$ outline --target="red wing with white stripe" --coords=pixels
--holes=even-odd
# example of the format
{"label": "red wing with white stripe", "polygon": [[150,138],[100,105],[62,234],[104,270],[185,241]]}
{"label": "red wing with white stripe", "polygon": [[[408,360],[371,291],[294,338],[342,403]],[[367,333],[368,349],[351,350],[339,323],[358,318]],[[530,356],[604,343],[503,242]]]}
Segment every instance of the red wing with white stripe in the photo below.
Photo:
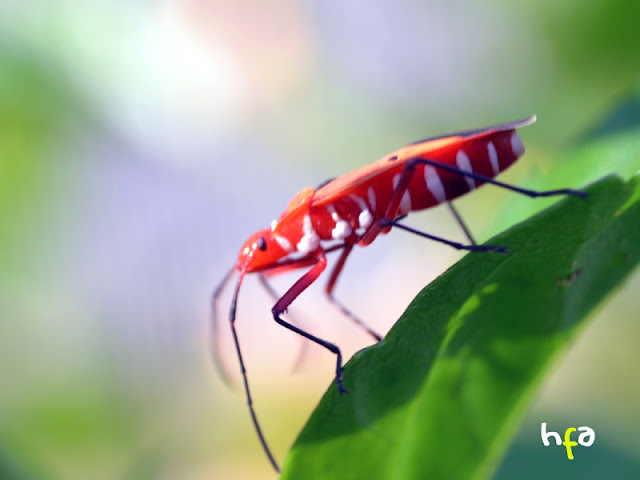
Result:
{"label": "red wing with white stripe", "polygon": [[[400,173],[408,160],[416,158],[427,158],[469,172],[493,178],[513,163],[524,151],[524,147],[515,129],[533,123],[537,118],[533,116],[519,121],[428,139],[408,145],[386,156],[372,164],[364,166],[329,182],[318,189],[313,197],[312,206],[318,207],[333,203],[338,199],[353,195],[369,200],[369,207],[374,212],[388,200]],[[407,192],[407,198],[403,198],[403,213],[424,209],[455,198],[476,188],[482,183],[468,176],[445,171],[431,166],[421,166],[412,180]]]}

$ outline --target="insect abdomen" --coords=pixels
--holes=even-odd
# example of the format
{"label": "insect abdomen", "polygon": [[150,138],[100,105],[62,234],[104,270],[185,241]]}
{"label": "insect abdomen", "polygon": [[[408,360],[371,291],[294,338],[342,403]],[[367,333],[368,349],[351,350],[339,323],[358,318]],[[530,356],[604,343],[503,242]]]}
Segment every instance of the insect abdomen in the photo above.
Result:
{"label": "insect abdomen", "polygon": [[[424,157],[424,158],[445,164],[463,171],[493,178],[510,166],[524,153],[524,147],[519,136],[514,130],[502,132],[496,132],[481,138],[453,144]],[[448,171],[429,165],[418,166],[408,187],[412,211],[422,210],[456,198],[475,189],[485,182],[454,172]],[[401,208],[399,214],[407,213]]]}

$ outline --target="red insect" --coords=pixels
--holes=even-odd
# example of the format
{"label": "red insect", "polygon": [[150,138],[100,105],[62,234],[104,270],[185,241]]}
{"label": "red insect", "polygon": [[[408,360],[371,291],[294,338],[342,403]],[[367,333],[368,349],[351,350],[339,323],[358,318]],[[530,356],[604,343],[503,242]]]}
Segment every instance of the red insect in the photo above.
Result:
{"label": "red insect", "polygon": [[[236,270],[239,274],[229,311],[229,320],[242,375],[250,413],[261,444],[273,467],[279,472],[278,466],[266,442],[255,413],[235,327],[237,299],[241,284],[246,273],[256,273],[272,295],[278,297],[266,281],[266,276],[300,268],[310,267],[275,304],[272,310],[273,317],[278,324],[324,347],[336,355],[336,383],[340,393],[348,393],[342,381],[342,357],[339,347],[281,319],[282,315],[293,301],[318,278],[327,266],[326,253],[341,250],[340,255],[329,278],[326,288],[327,298],[377,340],[382,338],[334,299],[333,289],[347,258],[355,245],[366,246],[385,233],[396,227],[457,248],[472,251],[505,251],[504,246],[476,245],[458,214],[448,202],[487,182],[532,197],[559,195],[585,196],[583,192],[567,189],[540,192],[519,188],[492,179],[516,161],[526,151],[515,129],[534,123],[535,116],[519,121],[425,140],[408,145],[373,163],[325,183],[316,189],[305,187],[291,200],[284,213],[266,229],[256,232],[242,246],[236,264],[213,294],[213,333],[216,327],[216,304],[222,290]],[[435,206],[447,202],[470,241],[469,246],[416,230],[398,222],[409,213]],[[214,350],[216,364],[224,377],[220,362]]]}

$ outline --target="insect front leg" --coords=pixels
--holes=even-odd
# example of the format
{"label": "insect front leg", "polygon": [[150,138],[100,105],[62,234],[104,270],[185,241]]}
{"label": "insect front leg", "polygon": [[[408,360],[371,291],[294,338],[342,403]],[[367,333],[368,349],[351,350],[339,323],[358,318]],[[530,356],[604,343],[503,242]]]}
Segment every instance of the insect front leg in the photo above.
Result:
{"label": "insect front leg", "polygon": [[333,296],[333,292],[337,279],[341,272],[348,256],[352,251],[354,244],[348,242],[345,246],[338,260],[333,269],[325,290],[330,303],[334,305],[341,310],[341,312],[372,336],[378,343],[383,338],[363,321],[356,316],[345,306]]}
{"label": "insect front leg", "polygon": [[344,387],[342,379],[342,355],[340,349],[335,345],[317,337],[283,320],[281,316],[292,302],[309,286],[314,282],[326,267],[327,263],[324,253],[320,252],[317,261],[313,267],[299,279],[293,285],[276,303],[272,309],[273,318],[278,324],[322,346],[335,354],[337,358],[336,365],[336,382],[340,393],[348,393],[348,390]]}

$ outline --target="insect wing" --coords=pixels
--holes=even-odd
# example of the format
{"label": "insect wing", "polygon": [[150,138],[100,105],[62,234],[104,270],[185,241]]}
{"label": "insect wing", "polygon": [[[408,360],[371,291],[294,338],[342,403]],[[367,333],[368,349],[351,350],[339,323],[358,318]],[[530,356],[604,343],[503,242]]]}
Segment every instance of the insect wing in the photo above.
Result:
{"label": "insect wing", "polygon": [[312,202],[312,206],[320,206],[328,204],[350,194],[352,190],[364,183],[369,181],[378,176],[394,170],[400,171],[406,162],[411,158],[428,156],[430,152],[459,143],[482,138],[497,132],[513,130],[532,124],[536,121],[536,117],[532,116],[521,120],[479,129],[470,130],[442,136],[433,137],[409,144],[387,155],[374,163],[364,166],[324,184],[316,191]]}
{"label": "insect wing", "polygon": [[449,138],[456,138],[467,140],[483,137],[483,136],[497,132],[513,130],[533,124],[537,120],[535,115],[520,120],[483,128],[459,132],[442,136],[433,137],[411,143],[407,147],[421,144],[427,142],[434,142],[438,140]]}

